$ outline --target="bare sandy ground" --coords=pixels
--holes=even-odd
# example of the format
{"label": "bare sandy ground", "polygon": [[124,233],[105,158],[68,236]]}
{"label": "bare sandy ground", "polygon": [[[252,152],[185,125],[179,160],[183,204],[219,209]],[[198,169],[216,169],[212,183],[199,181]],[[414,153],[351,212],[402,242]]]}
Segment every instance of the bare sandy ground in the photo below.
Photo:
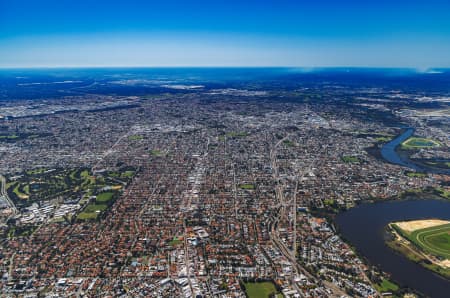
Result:
{"label": "bare sandy ground", "polygon": [[448,224],[450,223],[450,221],[437,219],[429,219],[427,220],[417,220],[411,221],[395,222],[395,224],[403,230],[409,233],[422,229],[441,225]]}
{"label": "bare sandy ground", "polygon": [[441,266],[442,267],[446,268],[450,268],[450,260],[447,259],[442,261],[437,261],[437,264]]}

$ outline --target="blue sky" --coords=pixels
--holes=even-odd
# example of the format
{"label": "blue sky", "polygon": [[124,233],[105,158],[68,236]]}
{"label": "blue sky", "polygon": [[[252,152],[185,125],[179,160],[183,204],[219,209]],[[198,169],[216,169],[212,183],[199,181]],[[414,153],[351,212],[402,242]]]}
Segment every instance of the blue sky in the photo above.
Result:
{"label": "blue sky", "polygon": [[117,66],[302,66],[306,67],[341,66],[410,67],[425,69],[429,67],[450,67],[450,1],[435,0],[419,1],[366,1],[330,0],[302,1],[275,0],[271,1],[197,0],[190,1],[172,0],[157,1],[131,0],[122,1],[84,0],[0,0],[0,67]]}

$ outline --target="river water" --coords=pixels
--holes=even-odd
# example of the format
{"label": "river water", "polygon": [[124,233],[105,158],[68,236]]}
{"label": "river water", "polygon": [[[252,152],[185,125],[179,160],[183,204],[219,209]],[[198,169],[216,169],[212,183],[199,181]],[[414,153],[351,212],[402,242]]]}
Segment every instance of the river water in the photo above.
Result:
{"label": "river water", "polygon": [[409,260],[405,257],[397,253],[385,245],[384,237],[386,225],[393,221],[428,218],[438,218],[450,220],[450,202],[442,200],[405,200],[401,201],[388,201],[377,203],[365,203],[340,214],[336,217],[336,223],[343,237],[356,247],[357,251],[367,258],[370,263],[378,266],[384,271],[392,274],[392,279],[405,286],[416,289],[428,296],[433,297],[450,297],[450,282],[429,270]]}
{"label": "river water", "polygon": [[[389,248],[385,243],[385,228],[389,222],[427,218],[437,218],[450,220],[450,201],[431,200],[418,200],[388,201],[376,203],[365,203],[340,214],[336,217],[336,223],[342,235],[371,263],[378,266],[382,270],[391,274],[393,279],[402,285],[413,288],[430,297],[450,297],[450,282],[429,270],[409,260],[405,257]],[[425,168],[404,157],[400,157],[396,151],[396,147],[414,134],[414,128],[407,128],[402,134],[383,146],[381,153],[386,161],[422,172],[441,172],[441,170],[432,168]]]}
{"label": "river water", "polygon": [[416,129],[413,128],[407,128],[404,132],[391,141],[387,143],[382,147],[381,152],[382,157],[387,161],[391,163],[396,164],[407,167],[419,172],[423,172],[439,174],[450,174],[450,170],[434,168],[423,165],[419,165],[415,163],[406,157],[402,156],[399,156],[396,150],[397,146],[398,146],[413,135]]}

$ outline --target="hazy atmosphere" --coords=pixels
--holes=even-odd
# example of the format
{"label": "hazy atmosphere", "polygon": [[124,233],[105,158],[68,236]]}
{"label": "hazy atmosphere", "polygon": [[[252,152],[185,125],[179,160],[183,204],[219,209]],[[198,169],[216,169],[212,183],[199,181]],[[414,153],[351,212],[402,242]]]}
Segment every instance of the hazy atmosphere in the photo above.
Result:
{"label": "hazy atmosphere", "polygon": [[0,0],[0,67],[29,67],[94,66],[348,66],[393,67],[412,67],[421,69],[450,66],[450,5],[448,1],[383,1],[369,2],[363,1],[252,1],[182,1],[178,0],[158,1],[94,1],[46,0],[40,1]]}

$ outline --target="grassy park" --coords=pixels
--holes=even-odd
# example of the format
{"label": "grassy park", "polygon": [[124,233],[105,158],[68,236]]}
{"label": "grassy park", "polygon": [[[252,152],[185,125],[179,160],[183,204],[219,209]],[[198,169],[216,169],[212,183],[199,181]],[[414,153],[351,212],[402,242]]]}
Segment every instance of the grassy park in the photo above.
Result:
{"label": "grassy park", "polygon": [[132,135],[128,137],[128,140],[133,141],[138,141],[143,139],[144,137],[141,135]]}
{"label": "grassy park", "polygon": [[428,220],[420,220],[399,222],[391,223],[389,226],[396,235],[395,239],[387,242],[388,246],[404,254],[408,259],[421,264],[425,267],[450,279],[450,221],[435,219]]}
{"label": "grassy park", "polygon": [[360,160],[356,157],[352,156],[342,156],[342,158],[341,158],[344,163],[358,163],[359,161]]}
{"label": "grassy park", "polygon": [[219,141],[224,141],[226,139],[230,139],[243,138],[248,136],[249,134],[246,132],[229,132],[224,135],[219,136]]}
{"label": "grassy park", "polygon": [[150,151],[150,155],[155,157],[159,157],[164,155],[165,154],[161,151],[156,149],[154,149]]}
{"label": "grassy park", "polygon": [[426,252],[443,258],[450,259],[450,224],[443,224],[445,225],[440,225],[418,230],[406,235],[409,240]]}
{"label": "grassy park", "polygon": [[[50,201],[56,199],[62,199],[73,202],[77,202],[82,206],[90,203],[97,207],[88,206],[77,218],[80,219],[92,219],[97,218],[98,214],[104,211],[103,206],[109,207],[114,201],[125,184],[129,183],[136,173],[136,168],[125,166],[113,171],[107,171],[95,174],[88,168],[52,168],[54,169],[42,168],[28,169],[12,179],[7,177],[6,190],[9,196],[19,208],[27,207],[36,202]],[[97,196],[94,202],[89,199],[93,196]],[[89,210],[92,208],[97,208],[97,210]]]}
{"label": "grassy park", "polygon": [[101,204],[91,204],[87,205],[83,211],[84,212],[79,213],[77,219],[82,220],[89,220],[96,219],[101,212],[105,211],[108,207],[107,205]]}
{"label": "grassy park", "polygon": [[375,285],[376,289],[380,292],[382,293],[387,292],[397,292],[395,291],[399,290],[399,286],[395,284],[387,279],[383,278],[381,282],[380,283]]}
{"label": "grassy park", "polygon": [[112,192],[106,192],[98,194],[96,198],[96,202],[101,203],[105,203],[110,201],[113,197],[114,193]]}
{"label": "grassy park", "polygon": [[277,290],[272,282],[260,282],[256,283],[254,282],[250,282],[248,283],[244,283],[247,296],[250,298],[264,298],[268,297],[272,294],[277,294]]}
{"label": "grassy park", "polygon": [[435,141],[430,139],[417,137],[413,137],[408,139],[401,144],[401,148],[405,150],[411,150],[424,149],[441,146],[440,145],[437,141]]}
{"label": "grassy park", "polygon": [[241,189],[248,190],[252,190],[256,187],[252,184],[240,184],[238,187]]}

